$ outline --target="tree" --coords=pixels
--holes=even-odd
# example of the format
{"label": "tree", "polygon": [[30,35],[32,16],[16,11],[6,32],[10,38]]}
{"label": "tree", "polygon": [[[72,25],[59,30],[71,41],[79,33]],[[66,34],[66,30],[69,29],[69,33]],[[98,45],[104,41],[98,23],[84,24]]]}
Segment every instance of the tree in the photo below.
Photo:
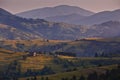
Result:
{"label": "tree", "polygon": [[100,74],[99,76],[99,80],[106,80],[105,74]]}
{"label": "tree", "polygon": [[99,57],[98,53],[95,53],[95,57]]}
{"label": "tree", "polygon": [[30,80],[28,77],[26,80]]}
{"label": "tree", "polygon": [[47,76],[45,80],[49,80],[49,78]]}
{"label": "tree", "polygon": [[88,75],[87,80],[98,80],[98,76],[96,72],[93,73]]}
{"label": "tree", "polygon": [[85,80],[85,78],[82,74],[81,77],[80,76],[79,80]]}
{"label": "tree", "polygon": [[43,78],[42,76],[40,80],[44,80],[44,76]]}
{"label": "tree", "polygon": [[45,75],[54,74],[55,73],[52,69],[51,67],[45,66],[44,67],[41,71],[41,75]]}
{"label": "tree", "polygon": [[74,75],[71,80],[77,80],[77,77]]}
{"label": "tree", "polygon": [[37,78],[38,77],[34,76],[34,80],[37,80]]}

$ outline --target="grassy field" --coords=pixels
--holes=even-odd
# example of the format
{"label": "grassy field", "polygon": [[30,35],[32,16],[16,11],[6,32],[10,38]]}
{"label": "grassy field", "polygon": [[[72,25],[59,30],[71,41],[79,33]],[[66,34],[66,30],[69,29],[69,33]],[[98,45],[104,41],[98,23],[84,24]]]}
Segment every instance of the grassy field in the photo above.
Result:
{"label": "grassy field", "polygon": [[53,45],[65,42],[70,42],[67,40],[48,40],[50,41],[44,40],[39,40],[35,39],[37,40],[8,40],[0,41],[2,43],[5,45],[10,45],[15,48],[16,48],[16,44],[24,44],[25,46],[38,45],[38,46],[47,45],[53,44]]}
{"label": "grassy field", "polygon": [[[105,61],[105,63],[113,61],[113,64],[115,62],[119,62],[120,60],[120,58],[115,58],[117,57],[113,58],[98,58],[90,57],[92,58],[88,57],[81,57],[79,58],[67,56],[58,56],[56,59],[54,56],[48,55],[36,55],[38,56],[29,57],[25,60],[21,60],[18,62],[20,62],[22,66],[22,70],[23,72],[27,70],[28,69],[38,70],[41,69],[45,66],[49,66],[50,67],[57,72],[62,71],[62,69],[65,69],[63,68],[61,63],[59,64],[54,63],[53,60],[58,59],[59,60],[60,58],[61,62],[65,63],[64,62],[66,61],[71,62],[75,64],[83,63],[85,64],[82,64],[76,67],[80,68],[78,67],[84,67],[82,66],[87,67],[94,67],[99,65],[99,63],[103,63],[103,62],[100,61]],[[73,67],[69,67],[69,68],[73,68],[76,66],[71,66]],[[98,64],[93,63],[96,62],[94,61],[98,62]],[[102,64],[104,65],[106,64]]]}
{"label": "grassy field", "polygon": [[[55,57],[46,55],[40,55],[33,57],[29,57],[24,61],[22,60],[20,61],[22,65],[22,70],[23,72],[27,70],[27,69],[36,70],[36,71],[41,69],[45,67],[43,66],[48,66],[52,68],[52,70],[56,72],[57,73],[49,75],[41,76],[37,76],[37,79],[40,80],[43,76],[44,78],[48,77],[49,79],[50,80],[61,80],[61,78],[66,78],[66,77],[70,78],[74,76],[75,75],[78,79],[81,75],[85,75],[87,78],[87,75],[96,71],[99,74],[104,73],[107,71],[105,70],[110,70],[117,67],[117,64],[115,63],[114,62],[118,62],[120,61],[120,58],[104,58],[84,57],[80,58],[65,56],[58,56],[57,58],[61,59],[63,62],[63,64],[65,60],[66,62],[66,60],[74,63],[75,64],[84,63],[84,65],[74,66],[69,65],[68,69],[72,69],[77,68],[77,70],[70,71],[66,72],[66,70],[65,72],[66,68],[64,68],[62,63],[58,64],[57,64],[52,61],[56,58]],[[25,77],[23,78],[18,79],[21,80],[25,80],[32,77]],[[98,66],[99,62],[100,64],[101,61],[101,63],[106,62],[106,63],[101,66]],[[93,61],[94,61],[98,62],[98,64],[90,63]],[[112,64],[105,64],[107,63],[111,63]],[[113,61],[113,63],[111,62],[112,61]]]}
{"label": "grassy field", "polygon": [[9,64],[16,60],[17,60],[21,59],[21,56],[25,55],[23,54],[25,53],[17,52],[18,53],[11,51],[7,50],[2,48],[0,48],[0,71],[4,71],[8,66]]}

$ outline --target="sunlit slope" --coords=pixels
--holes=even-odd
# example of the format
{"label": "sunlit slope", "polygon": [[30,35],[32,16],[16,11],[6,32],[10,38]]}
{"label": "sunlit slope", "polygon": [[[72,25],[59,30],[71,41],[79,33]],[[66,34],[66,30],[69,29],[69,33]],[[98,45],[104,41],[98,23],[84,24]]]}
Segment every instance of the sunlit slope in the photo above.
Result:
{"label": "sunlit slope", "polygon": [[106,39],[98,38],[88,38],[84,39],[71,41],[54,40],[8,40],[0,41],[0,46],[6,49],[17,51],[19,52],[20,51],[24,52],[27,51],[44,52],[49,52],[53,53],[58,52],[62,52],[73,53],[77,56],[93,56],[91,57],[95,56],[96,53],[100,54],[104,53],[108,55],[117,56],[118,58],[120,51],[120,38],[104,38]]}
{"label": "sunlit slope", "polygon": [[16,52],[18,53],[11,51],[7,50],[2,48],[0,48],[0,71],[3,70],[4,70],[9,67],[7,66],[12,62],[16,60],[18,60],[22,58],[21,56],[25,54],[24,53],[20,53]]}

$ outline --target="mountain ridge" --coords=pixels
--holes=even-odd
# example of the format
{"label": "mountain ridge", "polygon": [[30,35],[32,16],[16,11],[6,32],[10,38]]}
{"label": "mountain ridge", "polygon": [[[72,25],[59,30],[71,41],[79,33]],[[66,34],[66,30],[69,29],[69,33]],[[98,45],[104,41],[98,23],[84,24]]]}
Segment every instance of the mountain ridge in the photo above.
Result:
{"label": "mountain ridge", "polygon": [[99,24],[109,21],[120,21],[120,15],[119,17],[120,13],[120,9],[116,9],[118,10],[110,11],[104,11],[96,13],[90,16],[85,16],[75,15],[77,16],[73,15],[76,16],[74,18],[70,15],[69,15],[63,16],[65,15],[59,16],[49,17],[45,19],[45,20],[57,22],[63,22],[79,25],[90,25]]}
{"label": "mountain ridge", "polygon": [[79,14],[70,14],[68,15],[63,15],[59,16],[49,17],[45,18],[45,20],[55,22],[62,22],[74,24],[74,21],[78,20],[79,18],[79,20],[84,18],[87,17]]}
{"label": "mountain ridge", "polygon": [[48,7],[36,9],[31,10],[23,12],[16,14],[18,16],[28,18],[39,18],[43,19],[47,17],[50,17],[64,15],[71,14],[75,13],[86,16],[94,14],[93,12],[87,10],[74,6],[63,5],[59,5],[59,6],[52,7]]}
{"label": "mountain ridge", "polygon": [[[28,38],[28,36],[25,37],[27,38],[22,38],[22,36],[23,35],[19,35],[20,38],[21,36],[21,39],[36,39],[36,38],[39,39],[47,39],[54,40],[52,39],[57,40],[72,40],[85,38],[94,37],[113,37],[120,36],[119,30],[120,28],[119,20],[118,22],[117,20],[118,24],[117,24],[114,22],[109,21],[105,22],[104,21],[104,26],[101,22],[101,24],[92,25],[88,26],[84,25],[78,25],[63,23],[50,22],[43,19],[27,19],[19,17],[15,15],[9,14],[7,17],[6,14],[1,14],[0,17],[0,24],[2,24],[7,25],[16,29],[18,29],[16,30],[21,32],[19,33],[24,33],[26,35],[32,35]],[[11,31],[7,31],[9,30],[7,28],[6,33],[7,34],[11,33]],[[34,36],[38,36],[37,37],[33,37],[34,34]],[[2,32],[1,35],[4,35]],[[16,33],[17,32],[13,33],[16,34]],[[8,35],[7,37],[9,37]],[[108,24],[105,24],[106,23]],[[108,25],[109,24],[111,25]]]}
{"label": "mountain ridge", "polygon": [[116,9],[118,10],[108,11],[99,12],[97,13],[87,17],[84,19],[80,21],[78,21],[80,20],[76,21],[76,24],[91,25],[103,23],[109,21],[120,21],[120,15],[119,17],[120,13],[120,9]]}

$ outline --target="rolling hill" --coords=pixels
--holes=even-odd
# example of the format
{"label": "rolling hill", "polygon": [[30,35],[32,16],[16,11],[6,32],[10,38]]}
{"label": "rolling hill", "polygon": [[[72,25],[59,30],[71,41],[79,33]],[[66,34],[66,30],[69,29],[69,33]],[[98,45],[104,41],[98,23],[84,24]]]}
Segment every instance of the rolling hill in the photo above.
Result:
{"label": "rolling hill", "polygon": [[[57,57],[50,55],[39,54],[36,56],[26,56],[26,58],[23,57],[27,54],[26,53],[20,52],[16,52],[8,50],[1,48],[0,49],[0,77],[2,80],[10,77],[11,78],[16,78],[16,75],[18,76],[17,79],[19,78],[19,80],[25,80],[34,76],[37,76],[38,79],[42,77],[46,77],[48,76],[50,80],[57,80],[55,79],[62,80],[60,79],[64,77],[68,77],[70,78],[74,75],[76,75],[78,77],[81,75],[87,76],[89,74],[95,71],[100,74],[106,72],[106,70],[112,70],[113,68],[117,68],[119,63],[120,58],[92,58],[94,57],[88,58],[89,57],[80,58],[65,56],[57,56]],[[98,66],[100,64],[103,66]],[[55,73],[50,73],[53,72]],[[17,74],[15,74],[16,72]]]}
{"label": "rolling hill", "polygon": [[72,55],[80,57],[94,57],[96,53],[99,55],[103,54],[107,56],[107,57],[114,56],[118,56],[116,57],[120,56],[120,49],[119,51],[120,45],[120,38],[115,38],[99,39],[93,39],[87,38],[89,39],[84,39],[73,41],[61,41],[51,40],[47,41],[37,40],[8,40],[0,41],[0,47],[10,50],[16,51],[19,52],[23,52],[30,51],[28,52],[49,53],[65,55]]}

